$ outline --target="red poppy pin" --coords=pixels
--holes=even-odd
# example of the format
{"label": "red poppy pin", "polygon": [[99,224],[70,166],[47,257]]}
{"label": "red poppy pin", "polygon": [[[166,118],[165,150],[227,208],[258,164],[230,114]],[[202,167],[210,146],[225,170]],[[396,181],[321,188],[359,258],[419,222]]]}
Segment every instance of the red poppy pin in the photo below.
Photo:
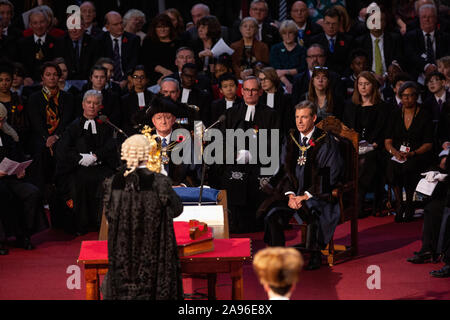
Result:
{"label": "red poppy pin", "polygon": [[73,200],[71,199],[67,200],[66,203],[67,207],[70,207],[68,208],[73,209]]}
{"label": "red poppy pin", "polygon": [[122,41],[123,43],[127,43],[128,41],[128,40],[125,36]]}
{"label": "red poppy pin", "polygon": [[105,107],[102,105],[100,105],[99,108],[101,110]]}
{"label": "red poppy pin", "polygon": [[183,135],[179,135],[177,138],[176,142],[179,143],[180,143],[184,142],[185,138]]}
{"label": "red poppy pin", "polygon": [[312,147],[316,146],[315,145],[315,141],[311,138],[309,142],[309,145]]}
{"label": "red poppy pin", "polygon": [[345,44],[345,43],[342,39],[339,43],[340,46],[344,46]]}
{"label": "red poppy pin", "polygon": [[310,35],[311,34],[311,30],[306,30],[306,35]]}
{"label": "red poppy pin", "polygon": [[[96,122],[101,125],[102,123],[103,125],[103,122],[100,118],[96,118]],[[108,120],[108,118],[105,119]]]}
{"label": "red poppy pin", "polygon": [[52,43],[50,43],[49,46],[50,49],[54,47],[54,44]]}
{"label": "red poppy pin", "polygon": [[23,109],[23,106],[22,105],[18,105],[17,108],[17,109],[20,113]]}
{"label": "red poppy pin", "polygon": [[441,27],[441,25],[440,24],[436,24],[438,25],[436,26],[439,31]]}
{"label": "red poppy pin", "polygon": [[255,126],[254,124],[253,129],[256,135],[257,132],[258,134],[259,128],[256,124]]}

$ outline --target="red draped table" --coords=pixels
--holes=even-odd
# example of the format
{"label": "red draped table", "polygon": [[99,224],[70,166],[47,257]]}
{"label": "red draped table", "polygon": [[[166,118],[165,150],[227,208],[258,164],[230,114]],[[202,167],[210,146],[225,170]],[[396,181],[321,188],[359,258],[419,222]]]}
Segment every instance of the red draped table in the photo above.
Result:
{"label": "red draped table", "polygon": [[[235,238],[233,239],[214,239],[214,251],[194,255],[180,258],[182,272],[191,275],[202,275],[206,274],[208,279],[208,299],[215,299],[217,273],[229,273],[232,280],[232,300],[243,300],[243,262],[251,258],[251,243],[249,238]],[[100,300],[100,295],[99,285],[100,286],[99,276],[107,274],[108,268],[108,254],[107,241],[82,241],[78,262],[84,263],[86,288],[86,300]]]}

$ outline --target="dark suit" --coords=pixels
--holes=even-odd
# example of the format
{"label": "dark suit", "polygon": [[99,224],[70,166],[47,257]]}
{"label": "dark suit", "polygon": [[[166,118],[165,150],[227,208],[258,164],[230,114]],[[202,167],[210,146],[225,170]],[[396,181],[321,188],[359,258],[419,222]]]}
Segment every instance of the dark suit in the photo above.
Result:
{"label": "dark suit", "polygon": [[[383,38],[383,45],[384,63],[386,67],[386,71],[387,73],[387,68],[391,65],[392,61],[397,60],[400,65],[404,68],[403,50],[402,41],[399,35],[394,33],[384,33]],[[373,44],[372,39],[370,33],[369,33],[359,37],[355,41],[355,45],[360,48],[365,50],[369,56],[369,60],[368,62],[369,68],[372,68],[374,58],[373,55]]]}
{"label": "dark suit", "polygon": [[351,49],[352,49],[352,40],[351,36],[343,33],[339,33],[335,36],[334,51],[335,52],[331,53],[329,47],[329,42],[324,32],[310,38],[307,44],[308,47],[315,43],[321,44],[326,50],[327,60],[327,64],[330,69],[342,75],[348,69],[349,61],[348,61]]}
{"label": "dark suit", "polygon": [[[123,75],[121,80],[125,79],[128,71],[136,66],[138,62],[140,45],[140,40],[137,36],[127,32],[124,32],[122,36],[121,53],[121,63]],[[99,39],[100,51],[103,57],[114,59],[113,46],[113,42],[111,36],[109,32],[105,32]]]}
{"label": "dark suit", "polygon": [[45,145],[47,138],[51,135],[56,135],[61,136],[66,128],[75,117],[74,103],[74,99],[72,95],[60,90],[58,101],[58,109],[60,121],[54,132],[50,134],[47,127],[47,122],[46,107],[48,103],[44,97],[42,91],[36,91],[29,97],[28,104],[26,109],[29,116],[31,128],[31,138],[32,148],[31,153],[34,160],[30,168],[34,184],[42,190],[45,184],[53,179],[54,164],[54,160],[50,150]]}
{"label": "dark suit", "polygon": [[[286,192],[293,192],[297,195],[303,195],[307,190],[313,197],[303,202],[303,209],[296,212],[308,223],[310,241],[307,242],[307,249],[316,250],[324,249],[332,237],[340,216],[339,203],[329,202],[331,191],[339,180],[343,167],[343,160],[337,143],[335,139],[316,127],[312,137],[316,145],[306,150],[306,163],[302,167],[297,161],[301,152],[289,134],[284,145],[281,159],[284,171],[280,173],[283,177],[277,187],[277,192],[282,203],[278,202],[279,207],[274,207],[267,215],[265,219],[265,230],[264,241],[271,246],[285,246],[284,227],[296,211],[287,206],[287,199]],[[292,134],[295,140],[300,142],[300,132],[292,130]]]}
{"label": "dark suit", "polygon": [[[292,106],[291,95],[285,94],[283,88],[281,87],[274,93],[274,104],[273,109],[277,112],[280,123],[280,128],[283,135],[287,133],[290,127],[295,127],[295,119],[293,116],[293,110]],[[263,92],[258,102],[264,105],[267,105],[267,96],[268,96],[267,92]]]}
{"label": "dark suit", "polygon": [[30,77],[36,81],[41,81],[40,71],[40,67],[44,62],[51,61],[60,55],[61,52],[59,48],[59,41],[55,38],[48,34],[46,36],[45,43],[42,44],[42,56],[39,53],[38,45],[35,43],[33,35],[25,38],[21,38],[17,43],[18,47],[18,56],[16,60],[22,63],[25,67],[26,77]]}
{"label": "dark suit", "polygon": [[[424,68],[428,63],[426,55],[426,40],[421,29],[416,29],[407,33],[404,37],[404,43],[407,65],[407,70],[416,78],[424,72]],[[450,50],[450,40],[449,35],[438,30],[436,30],[434,35],[435,43],[434,59],[438,59],[449,54]]]}
{"label": "dark suit", "polygon": [[62,39],[61,38],[62,55],[65,61],[69,72],[68,77],[69,80],[83,80],[88,78],[90,70],[95,63],[99,56],[99,51],[98,42],[89,35],[85,34],[82,39],[78,56],[78,61],[75,55],[74,43],[68,34]]}
{"label": "dark suit", "polygon": [[[217,119],[227,111],[225,98],[221,98],[221,99],[214,100],[211,105],[211,107],[209,123],[210,124],[214,123]],[[237,104],[242,102],[242,98],[238,97],[236,97],[236,99],[232,105]]]}
{"label": "dark suit", "polygon": [[140,133],[138,128],[133,127],[141,124],[145,124],[147,107],[149,106],[154,94],[147,90],[145,90],[144,93],[145,106],[143,107],[139,106],[139,99],[137,93],[134,91],[130,93],[123,96],[122,99],[123,113],[122,122],[123,130],[129,135]]}
{"label": "dark suit", "polygon": [[[200,118],[205,124],[209,122],[210,116],[210,111],[212,99],[210,95],[210,94],[207,93],[195,87],[191,89],[187,102],[188,105],[194,105],[198,107],[199,108],[199,112]],[[181,101],[183,89],[182,87],[180,96],[179,101]]]}
{"label": "dark suit", "polygon": [[22,33],[19,29],[9,26],[8,28],[7,35],[2,35],[1,39],[0,40],[0,56],[1,58],[5,58],[11,61],[16,61],[17,59],[18,50],[17,45],[17,41],[22,37]]}
{"label": "dark suit", "polygon": [[298,43],[303,46],[305,47],[310,41],[311,37],[315,36],[323,32],[323,30],[321,26],[314,22],[312,20],[310,17],[308,17],[304,31],[303,37],[303,41],[300,40],[300,37],[298,37]]}
{"label": "dark suit", "polygon": [[[243,232],[253,232],[262,228],[262,221],[257,221],[255,216],[256,210],[264,199],[265,196],[260,186],[262,179],[269,179],[271,176],[262,176],[261,171],[262,166],[257,154],[252,155],[254,162],[256,159],[256,164],[236,164],[238,142],[235,141],[234,149],[230,150],[224,147],[224,152],[225,158],[232,157],[234,160],[233,164],[228,164],[224,166],[224,172],[222,175],[222,187],[227,190],[228,202],[231,213],[230,223],[232,232],[242,233]],[[252,151],[249,144],[260,143],[260,129],[268,129],[267,137],[271,136],[270,129],[279,129],[279,120],[276,111],[262,104],[257,104],[255,108],[254,120],[246,121],[247,105],[243,102],[234,106],[226,111],[226,120],[222,125],[222,129],[225,135],[225,129],[231,129],[236,130],[241,129],[245,132],[253,130],[255,132],[244,147],[244,150]],[[271,142],[269,138],[267,149],[271,150]],[[226,147],[232,146],[229,140]]]}

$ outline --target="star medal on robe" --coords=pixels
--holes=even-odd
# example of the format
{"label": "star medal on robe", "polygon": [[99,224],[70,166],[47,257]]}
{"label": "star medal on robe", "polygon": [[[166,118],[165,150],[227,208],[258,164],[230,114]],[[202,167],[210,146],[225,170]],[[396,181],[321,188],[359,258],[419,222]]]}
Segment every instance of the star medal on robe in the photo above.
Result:
{"label": "star medal on robe", "polygon": [[306,155],[306,151],[312,146],[310,145],[306,147],[304,146],[299,146],[300,150],[301,150],[301,154],[297,160],[297,164],[301,166],[304,166],[306,163],[307,159]]}
{"label": "star medal on robe", "polygon": [[161,151],[161,160],[164,165],[168,164],[170,160],[170,159],[167,153],[167,149],[166,148],[162,148]]}

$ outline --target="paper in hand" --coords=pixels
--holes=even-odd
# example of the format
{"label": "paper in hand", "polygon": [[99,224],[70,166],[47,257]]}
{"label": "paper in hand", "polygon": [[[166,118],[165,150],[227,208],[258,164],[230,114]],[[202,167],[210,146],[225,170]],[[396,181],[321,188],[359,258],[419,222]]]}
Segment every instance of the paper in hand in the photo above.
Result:
{"label": "paper in hand", "polygon": [[11,160],[6,157],[5,157],[0,164],[0,171],[3,172],[7,173],[7,175],[16,175],[21,173],[31,164],[33,160],[29,160],[21,163]]}
{"label": "paper in hand", "polygon": [[224,53],[226,53],[230,55],[231,56],[234,52],[234,50],[229,47],[222,38],[214,45],[214,46],[211,50],[211,51],[213,54],[214,58],[217,58]]}

